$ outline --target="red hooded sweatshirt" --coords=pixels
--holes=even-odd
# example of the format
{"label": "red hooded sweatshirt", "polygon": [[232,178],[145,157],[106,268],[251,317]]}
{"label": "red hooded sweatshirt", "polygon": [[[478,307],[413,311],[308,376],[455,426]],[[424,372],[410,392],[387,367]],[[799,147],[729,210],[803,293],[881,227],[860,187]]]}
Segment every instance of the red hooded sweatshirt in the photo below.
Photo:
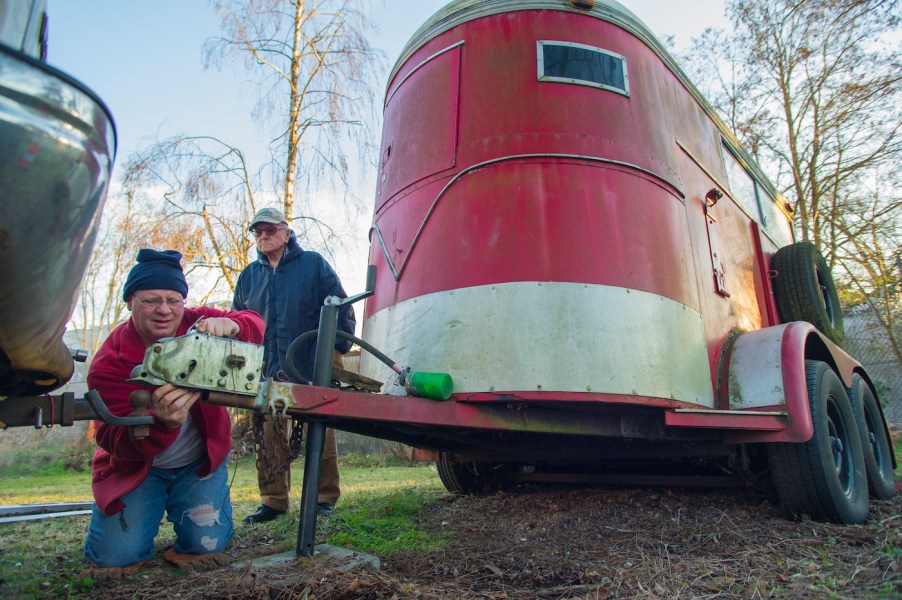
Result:
{"label": "red hooded sweatshirt", "polygon": [[[96,504],[107,515],[114,515],[125,507],[120,498],[136,489],[145,479],[155,457],[169,447],[177,438],[180,428],[170,428],[156,423],[150,426],[150,436],[137,441],[130,436],[128,427],[111,426],[96,420],[95,424],[98,447],[92,465],[92,486]],[[114,416],[127,416],[133,411],[128,399],[132,391],[147,387],[126,382],[135,366],[143,362],[146,349],[130,319],[110,334],[92,361],[87,378],[88,387],[97,391]],[[191,416],[199,434],[205,442],[209,461],[196,471],[200,477],[208,475],[227,459],[231,446],[229,414],[224,407],[197,402],[191,407]],[[252,311],[223,311],[207,307],[185,308],[176,336],[184,335],[199,318],[225,317],[234,320],[240,327],[238,340],[260,344],[263,338],[264,324],[260,316]]]}

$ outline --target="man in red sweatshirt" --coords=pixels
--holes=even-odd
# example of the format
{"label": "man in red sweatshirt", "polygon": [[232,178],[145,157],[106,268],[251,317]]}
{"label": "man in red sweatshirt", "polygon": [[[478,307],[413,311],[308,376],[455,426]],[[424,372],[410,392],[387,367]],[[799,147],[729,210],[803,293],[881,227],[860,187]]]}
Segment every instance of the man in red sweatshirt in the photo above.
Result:
{"label": "man in red sweatshirt", "polygon": [[[227,460],[231,447],[229,415],[225,408],[200,402],[200,392],[166,384],[152,390],[150,408],[155,420],[146,439],[132,439],[128,428],[95,422],[98,447],[92,463],[92,484],[95,501],[84,550],[93,567],[88,574],[98,579],[118,577],[139,567],[155,556],[154,540],[165,511],[174,526],[177,542],[163,554],[165,560],[182,567],[209,567],[224,563],[219,554],[232,537],[232,512],[227,481]],[[133,368],[144,361],[145,350],[162,338],[184,335],[196,322],[198,332],[256,343],[263,341],[264,323],[254,311],[223,311],[207,307],[185,308],[188,288],[177,251],[141,249],[125,283],[123,298],[132,314],[129,320],[113,330],[92,361],[87,380],[89,388],[97,391],[114,416],[130,415],[129,394],[142,386],[127,382]]]}

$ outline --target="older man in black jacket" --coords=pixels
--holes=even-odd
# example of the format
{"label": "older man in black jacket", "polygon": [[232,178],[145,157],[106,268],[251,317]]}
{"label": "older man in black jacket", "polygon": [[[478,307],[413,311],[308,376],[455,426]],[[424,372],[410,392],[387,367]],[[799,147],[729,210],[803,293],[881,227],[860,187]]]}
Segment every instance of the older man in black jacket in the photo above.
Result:
{"label": "older man in black jacket", "polygon": [[[282,212],[272,208],[263,208],[255,215],[248,228],[256,238],[258,259],[246,267],[238,277],[232,306],[234,310],[254,310],[262,316],[266,325],[264,341],[264,376],[285,381],[285,360],[289,344],[301,334],[318,328],[320,310],[327,296],[347,297],[338,276],[320,254],[301,249]],[[290,426],[286,419],[266,417],[263,427],[263,446],[258,449],[258,480],[261,496],[261,505],[256,512],[244,517],[245,522],[267,522],[285,513],[289,510],[290,472],[288,450]],[[327,429],[322,464],[317,510],[321,515],[331,513],[340,493],[336,443],[333,429]],[[312,378],[316,340],[308,340],[294,353],[294,368],[308,380]],[[340,309],[338,328],[353,335],[356,324],[353,308],[348,304]],[[341,355],[350,350],[351,342],[340,338],[336,341],[333,364],[341,366]]]}

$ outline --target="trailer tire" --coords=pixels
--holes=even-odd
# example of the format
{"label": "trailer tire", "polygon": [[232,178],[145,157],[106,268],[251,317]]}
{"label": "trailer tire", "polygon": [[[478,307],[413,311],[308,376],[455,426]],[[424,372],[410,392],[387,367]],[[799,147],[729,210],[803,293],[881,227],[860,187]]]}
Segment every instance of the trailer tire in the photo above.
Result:
{"label": "trailer tire", "polygon": [[768,443],[767,450],[774,487],[785,510],[794,517],[805,515],[817,520],[846,524],[862,523],[867,519],[869,508],[867,480],[861,441],[851,404],[844,385],[829,365],[820,361],[806,360],[806,376],[810,409],[814,433],[806,443]]}
{"label": "trailer tire", "polygon": [[777,309],[782,322],[803,321],[811,323],[829,339],[839,345],[844,341],[844,325],[839,298],[830,270],[824,258],[813,243],[805,241],[780,248],[774,255],[770,267],[776,274],[772,281]]}
{"label": "trailer tire", "polygon": [[869,492],[872,497],[880,499],[891,499],[896,493],[893,452],[882,413],[872,390],[865,380],[857,372],[853,377],[849,395],[861,438]]}
{"label": "trailer tire", "polygon": [[441,452],[436,465],[439,477],[446,489],[450,492],[462,495],[481,495],[495,491],[497,487],[492,480],[484,475],[487,466],[480,463],[456,461],[453,453]]}

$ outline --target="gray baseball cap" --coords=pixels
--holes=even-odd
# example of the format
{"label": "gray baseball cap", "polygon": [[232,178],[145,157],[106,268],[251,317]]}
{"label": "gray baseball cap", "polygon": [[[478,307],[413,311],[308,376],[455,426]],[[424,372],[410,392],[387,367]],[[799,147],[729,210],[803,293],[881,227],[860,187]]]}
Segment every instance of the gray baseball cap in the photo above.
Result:
{"label": "gray baseball cap", "polygon": [[288,223],[282,212],[274,208],[263,208],[256,213],[251,222],[249,229],[253,229],[256,224],[263,223],[268,223],[277,225],[283,223]]}

